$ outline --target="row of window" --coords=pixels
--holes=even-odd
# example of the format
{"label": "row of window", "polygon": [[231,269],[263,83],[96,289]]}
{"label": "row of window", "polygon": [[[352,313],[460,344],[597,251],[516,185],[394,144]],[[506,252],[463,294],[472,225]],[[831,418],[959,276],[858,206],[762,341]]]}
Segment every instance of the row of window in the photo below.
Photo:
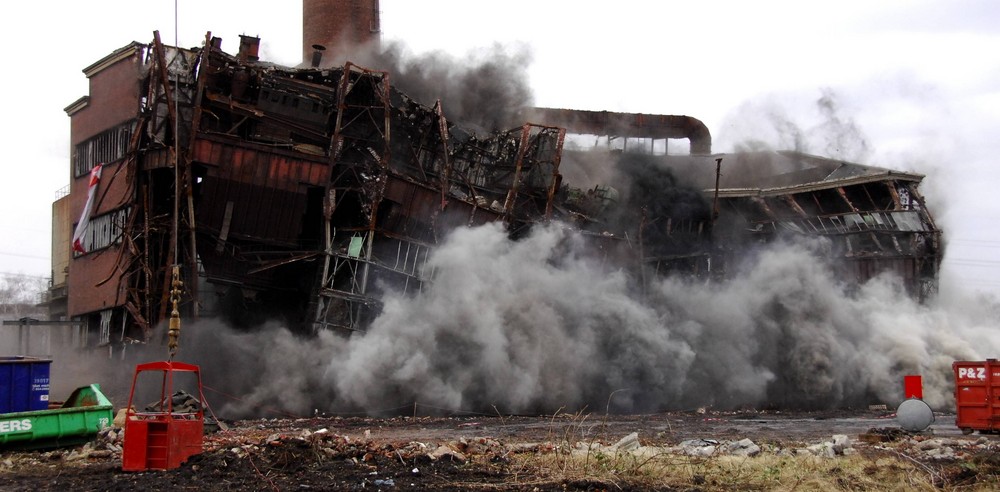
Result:
{"label": "row of window", "polygon": [[[90,252],[105,248],[121,242],[123,230],[130,210],[124,207],[123,209],[116,210],[94,217],[90,221],[88,228],[82,240],[85,251]],[[74,256],[79,256],[81,253],[74,253]]]}
{"label": "row of window", "polygon": [[103,163],[110,164],[122,158],[126,155],[133,131],[134,121],[129,121],[105,131],[90,139],[79,144],[75,148],[72,156],[74,176],[79,177],[87,175],[97,163]]}

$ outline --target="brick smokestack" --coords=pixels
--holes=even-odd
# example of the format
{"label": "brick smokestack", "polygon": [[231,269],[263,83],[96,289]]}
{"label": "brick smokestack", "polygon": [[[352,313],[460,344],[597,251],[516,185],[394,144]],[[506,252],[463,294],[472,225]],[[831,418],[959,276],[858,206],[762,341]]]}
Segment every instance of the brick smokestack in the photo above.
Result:
{"label": "brick smokestack", "polygon": [[379,0],[303,0],[303,62],[309,62],[312,58],[315,50],[312,45],[321,45],[337,52],[349,52],[350,47],[378,41],[380,30]]}

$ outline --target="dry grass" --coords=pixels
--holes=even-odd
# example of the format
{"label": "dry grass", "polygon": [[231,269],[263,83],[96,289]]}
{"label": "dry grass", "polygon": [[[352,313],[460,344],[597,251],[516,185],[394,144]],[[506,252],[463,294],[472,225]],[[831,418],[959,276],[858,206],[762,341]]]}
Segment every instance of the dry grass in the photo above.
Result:
{"label": "dry grass", "polygon": [[697,457],[655,451],[643,452],[652,448],[633,453],[610,451],[605,447],[588,445],[608,441],[599,422],[588,422],[588,415],[578,414],[553,416],[554,431],[550,434],[551,451],[514,455],[508,469],[517,484],[530,487],[536,484],[562,484],[562,488],[621,490],[631,489],[725,491],[734,490],[817,491],[844,490],[883,491],[1000,490],[1000,458],[972,458],[944,463],[924,462],[900,451],[866,449],[850,455],[831,458],[808,455],[778,455],[766,446],[764,452],[754,457],[724,455]]}
{"label": "dry grass", "polygon": [[603,484],[609,489],[630,488],[660,489],[696,487],[701,490],[776,490],[817,491],[840,490],[899,491],[956,489],[969,490],[997,490],[998,482],[961,485],[942,483],[941,473],[896,456],[866,457],[859,454],[834,458],[824,458],[813,456],[780,456],[766,453],[755,457],[719,456],[703,458],[671,454],[644,456],[625,453],[607,454],[596,452],[583,454],[555,453],[516,456],[511,468],[519,470],[523,483],[532,481],[547,482]]}

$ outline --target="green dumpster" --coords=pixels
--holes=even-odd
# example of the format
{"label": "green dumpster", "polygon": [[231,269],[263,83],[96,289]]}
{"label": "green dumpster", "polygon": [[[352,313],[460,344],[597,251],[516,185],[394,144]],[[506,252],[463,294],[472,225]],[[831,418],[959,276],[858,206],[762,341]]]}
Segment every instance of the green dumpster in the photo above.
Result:
{"label": "green dumpster", "polygon": [[60,408],[46,410],[30,411],[0,414],[0,448],[11,448],[28,449],[67,446],[89,441],[102,429],[111,425],[113,416],[112,403],[101,393],[99,384],[77,388]]}

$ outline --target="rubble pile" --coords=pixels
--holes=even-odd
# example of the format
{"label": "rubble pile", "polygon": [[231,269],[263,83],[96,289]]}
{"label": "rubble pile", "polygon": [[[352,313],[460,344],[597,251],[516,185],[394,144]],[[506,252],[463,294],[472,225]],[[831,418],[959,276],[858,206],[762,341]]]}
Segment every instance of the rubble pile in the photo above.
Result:
{"label": "rubble pile", "polygon": [[552,471],[541,471],[547,464],[568,462],[625,464],[646,463],[711,463],[730,458],[766,463],[776,457],[784,464],[799,461],[837,463],[857,455],[883,462],[904,462],[940,477],[943,483],[956,483],[973,469],[1000,470],[1000,461],[995,458],[1000,442],[988,436],[941,436],[895,432],[891,429],[874,429],[858,434],[841,434],[790,436],[772,428],[742,432],[709,430],[704,419],[673,415],[666,430],[660,421],[617,421],[607,428],[604,421],[589,428],[579,422],[546,422],[524,417],[504,419],[426,418],[399,417],[390,419],[354,418],[266,419],[233,422],[228,429],[204,435],[204,453],[192,457],[180,468],[168,471],[122,472],[123,429],[105,428],[93,441],[80,446],[40,451],[3,451],[0,455],[0,473],[25,490],[59,475],[60,482],[73,487],[99,476],[101,481],[88,486],[142,488],[199,483],[208,488],[221,483],[234,490],[269,488],[389,488],[462,489],[470,484],[499,486],[510,483],[514,474],[521,479],[553,480]]}
{"label": "rubble pile", "polygon": [[[643,445],[638,432],[632,432],[611,445],[597,440],[569,442],[540,441],[536,442],[506,441],[488,436],[427,441],[402,441],[373,437],[369,429],[356,437],[331,431],[327,426],[312,430],[295,428],[295,421],[265,420],[205,436],[205,454],[218,454],[238,459],[267,454],[275,450],[309,451],[316,460],[341,459],[358,465],[373,461],[377,457],[403,460],[409,462],[427,462],[446,461],[458,463],[480,460],[495,462],[508,461],[511,455],[560,453],[574,455],[593,454],[651,456],[665,454],[705,457],[731,455],[752,457],[767,453],[783,456],[813,456],[831,458],[856,454],[859,448],[907,453],[918,458],[934,460],[961,459],[972,454],[1000,449],[1000,443],[984,436],[977,438],[948,438],[894,433],[892,429],[874,429],[857,440],[843,434],[837,434],[818,442],[789,444],[757,443],[748,438],[725,440],[706,438],[683,439],[675,444]],[[47,461],[82,462],[121,458],[124,429],[110,427],[100,431],[96,439],[81,446],[38,452],[9,452],[0,462],[0,468],[13,468],[16,461]],[[896,437],[890,441],[874,443],[864,437],[879,433]]]}

